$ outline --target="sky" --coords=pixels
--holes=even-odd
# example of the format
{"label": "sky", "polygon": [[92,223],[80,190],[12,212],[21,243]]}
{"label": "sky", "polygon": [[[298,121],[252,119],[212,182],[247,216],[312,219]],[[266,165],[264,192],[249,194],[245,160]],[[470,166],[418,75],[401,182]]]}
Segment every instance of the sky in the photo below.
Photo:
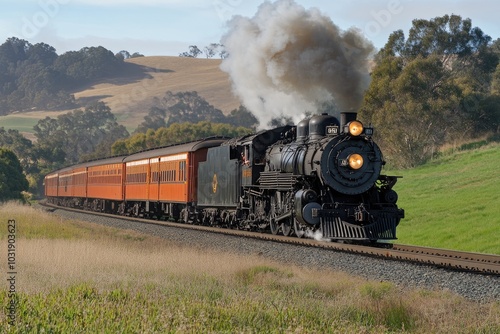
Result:
{"label": "sky", "polygon": [[[252,18],[264,0],[52,0],[0,0],[0,44],[10,37],[17,37],[28,41],[33,44],[43,42],[56,48],[58,54],[92,46],[102,46],[116,53],[122,50],[126,50],[131,53],[138,52],[146,56],[164,55],[169,56],[177,56],[188,49],[190,45],[196,45],[201,49],[212,43],[219,43],[228,30],[227,22],[235,15]],[[480,28],[494,40],[500,37],[500,2],[496,0],[455,1],[446,0],[293,0],[307,9],[317,8],[343,31],[355,26],[379,49],[383,47],[392,32],[401,29],[407,34],[414,18],[429,19],[447,14],[455,14],[472,20],[472,25]]]}

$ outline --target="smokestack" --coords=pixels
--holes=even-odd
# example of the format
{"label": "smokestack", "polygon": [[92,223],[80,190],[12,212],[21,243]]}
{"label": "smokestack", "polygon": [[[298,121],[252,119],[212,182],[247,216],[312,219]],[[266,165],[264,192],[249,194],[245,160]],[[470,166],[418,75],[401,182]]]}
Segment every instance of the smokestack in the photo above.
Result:
{"label": "smokestack", "polygon": [[341,30],[325,15],[317,9],[306,9],[291,0],[281,0],[273,3],[267,2],[261,5],[253,18],[236,16],[228,23],[229,31],[221,40],[230,55],[221,63],[221,69],[230,75],[234,92],[241,100],[243,105],[259,119],[261,128],[265,128],[273,118],[292,117],[295,123],[301,120],[306,112],[316,113],[318,105],[334,100],[341,110],[359,110],[364,92],[369,83],[368,59],[374,49],[373,45],[363,37],[359,31],[352,28],[346,31]]}
{"label": "smokestack", "polygon": [[348,123],[357,119],[357,113],[353,112],[341,112],[340,123],[340,129],[344,129],[342,128]]}

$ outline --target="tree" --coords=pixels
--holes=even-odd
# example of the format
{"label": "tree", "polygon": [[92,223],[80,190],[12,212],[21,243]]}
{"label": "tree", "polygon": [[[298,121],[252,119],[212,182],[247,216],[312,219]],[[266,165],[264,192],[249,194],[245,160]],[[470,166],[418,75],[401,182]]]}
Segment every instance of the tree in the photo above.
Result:
{"label": "tree", "polygon": [[249,111],[243,106],[241,106],[237,109],[232,110],[228,116],[226,116],[226,122],[234,126],[241,126],[249,128],[255,130],[259,122],[257,118]]}
{"label": "tree", "polygon": [[189,45],[189,50],[188,52],[184,52],[178,55],[181,57],[197,58],[202,52],[196,45],[191,45],[190,47]]}
{"label": "tree", "polygon": [[31,63],[41,64],[45,66],[52,66],[54,62],[58,57],[55,48],[47,44],[43,43],[39,43],[29,47],[26,53],[27,57],[27,60]]}
{"label": "tree", "polygon": [[[460,125],[457,113],[459,106],[460,90],[452,83],[443,81],[443,68],[438,57],[417,58],[403,69],[398,66],[398,59],[392,60],[384,67],[379,67],[373,74],[373,81],[365,97],[365,104],[361,112],[363,119],[367,118],[376,128],[377,140],[383,147],[390,161],[398,167],[412,167],[424,162],[431,156],[436,147],[443,143],[446,138],[447,133],[456,131]],[[389,78],[379,81],[375,79],[387,73],[388,68],[398,68],[402,69],[395,78]]]}
{"label": "tree", "polygon": [[491,87],[491,94],[496,95],[500,95],[500,63],[499,66],[498,64],[494,73],[493,72]]}
{"label": "tree", "polygon": [[217,50],[219,49],[221,45],[217,43],[211,43],[211,44],[205,47],[203,52],[205,53],[206,58],[212,58],[217,54]]}
{"label": "tree", "polygon": [[18,157],[19,161],[29,183],[29,191],[33,193],[38,193],[38,188],[41,183],[40,167],[37,155],[37,151],[34,148],[33,143],[28,139],[27,139],[17,130],[10,129],[6,130],[2,127],[0,127],[0,147],[10,150]]}
{"label": "tree", "polygon": [[5,148],[0,148],[0,201],[5,201],[15,199],[21,199],[23,198],[21,193],[28,190],[28,182],[25,177],[20,163],[16,155],[12,151]]}
{"label": "tree", "polygon": [[0,147],[8,149],[14,152],[19,159],[22,167],[24,171],[29,172],[27,173],[36,171],[34,164],[35,163],[32,156],[32,142],[28,139],[27,139],[17,130],[10,129],[6,130],[2,127],[0,127]]}
{"label": "tree", "polygon": [[[492,95],[486,103],[485,109],[494,109],[489,113],[493,116],[492,127],[496,126],[495,132],[500,131],[500,69],[500,62],[496,68],[492,75],[491,86],[490,94]],[[493,42],[491,46],[491,50],[496,56],[500,58],[500,37]]]}
{"label": "tree", "polygon": [[14,64],[19,61],[23,61],[27,59],[27,53],[32,44],[24,40],[14,37],[7,39],[5,43],[0,46],[0,63],[6,64],[11,65],[9,64]]}
{"label": "tree", "polygon": [[384,48],[376,55],[376,66],[372,73],[372,81],[365,95],[364,102],[359,114],[362,120],[375,126],[377,139],[387,153],[388,160],[398,167],[411,167],[422,163],[429,159],[437,148],[443,144],[474,133],[486,119],[491,119],[491,103],[484,103],[490,89],[491,73],[498,64],[498,58],[488,46],[491,39],[478,28],[472,28],[470,19],[462,20],[460,16],[446,15],[429,21],[423,20],[414,20],[407,40],[401,30],[392,33]]}
{"label": "tree", "polygon": [[221,44],[220,43],[219,51],[219,55],[221,59],[224,59],[228,57],[229,55],[229,54],[225,48],[225,46]]}
{"label": "tree", "polygon": [[135,132],[146,132],[149,128],[154,130],[158,129],[162,127],[166,127],[166,109],[157,106],[153,106],[145,117],[143,122],[139,125]]}
{"label": "tree", "polygon": [[144,57],[144,55],[138,52],[135,52],[129,57],[132,58]]}
{"label": "tree", "polygon": [[64,130],[60,128],[58,121],[59,120],[48,117],[44,117],[46,118],[39,120],[34,127],[35,135],[38,139],[33,149],[34,155],[36,158],[40,167],[41,171],[48,171],[62,167],[64,164],[66,155],[65,151],[66,139],[66,134]]}
{"label": "tree", "polygon": [[120,60],[125,60],[131,58],[131,56],[129,52],[125,50],[123,50],[121,51],[116,54],[115,53],[115,57],[119,59]]}
{"label": "tree", "polygon": [[36,148],[40,155],[40,158],[50,163],[55,167],[65,164],[73,164],[83,160],[86,156],[99,157],[110,156],[111,152],[110,144],[119,139],[128,137],[128,132],[122,125],[118,125],[115,117],[111,112],[110,108],[106,106],[102,101],[93,105],[86,107],[85,110],[75,110],[69,113],[61,115],[54,119],[47,117],[37,123],[34,128],[37,139]]}
{"label": "tree", "polygon": [[10,38],[4,44],[0,45],[0,113],[7,113],[14,110],[26,110],[33,107],[51,109],[67,106],[71,99],[68,93],[62,94],[61,91],[64,85],[60,84],[60,75],[52,68],[57,56],[54,48],[44,43],[40,43],[33,45],[26,41],[15,38]]}
{"label": "tree", "polygon": [[58,57],[54,64],[54,68],[63,75],[65,76],[71,85],[80,85],[83,83],[115,74],[121,67],[123,60],[118,58],[110,51],[101,46],[97,47],[85,47],[78,51],[69,51]]}

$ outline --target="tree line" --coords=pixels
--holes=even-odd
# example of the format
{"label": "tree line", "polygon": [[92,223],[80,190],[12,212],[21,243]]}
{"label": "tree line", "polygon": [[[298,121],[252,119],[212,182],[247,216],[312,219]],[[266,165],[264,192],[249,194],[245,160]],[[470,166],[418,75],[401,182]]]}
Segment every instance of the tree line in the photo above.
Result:
{"label": "tree line", "polygon": [[82,85],[117,73],[123,66],[125,59],[143,56],[139,53],[131,54],[124,50],[115,54],[101,46],[97,47],[85,47],[78,51],[69,51],[61,55],[57,55],[55,48],[45,43],[32,44],[24,40],[13,37],[7,39],[0,47],[0,116],[15,111],[38,109],[55,110],[76,108],[77,105],[71,91]]}
{"label": "tree line", "polygon": [[144,120],[133,133],[142,132],[144,133],[150,129],[156,130],[163,127],[168,127],[175,123],[184,123],[182,122],[197,123],[203,121],[208,121],[214,123],[225,123],[236,127],[241,126],[253,129],[258,125],[258,121],[254,115],[243,106],[233,110],[226,116],[223,112],[207,102],[203,97],[199,96],[196,91],[174,93],[168,90],[162,98],[155,97],[153,100],[153,105],[150,109]]}
{"label": "tree line", "polygon": [[211,43],[207,46],[206,46],[201,50],[195,45],[190,45],[187,51],[180,53],[178,57],[183,57],[196,58],[203,53],[207,58],[212,58],[218,55],[222,59],[227,58],[229,55],[225,48],[223,44],[215,43]]}
{"label": "tree line", "polygon": [[[131,154],[142,150],[196,140],[212,136],[234,137],[250,133],[256,129],[247,127],[258,123],[254,116],[243,107],[234,110],[227,116],[210,104],[195,92],[183,92],[177,93],[167,92],[163,98],[155,99],[156,103],[131,137],[124,125],[119,125],[110,108],[102,102],[95,103],[83,109],[76,109],[66,114],[60,115],[56,118],[47,117],[38,121],[34,127],[35,143],[28,140],[16,130],[0,128],[0,148],[8,150],[8,153],[0,152],[0,182],[5,179],[17,180],[21,177],[27,179],[27,183],[15,182],[20,188],[12,188],[10,183],[4,183],[0,191],[0,200],[20,197],[20,191],[28,191],[38,194],[43,194],[42,184],[44,175],[53,170],[81,162],[118,155]],[[12,164],[17,166],[12,156],[17,159],[20,169],[3,169],[1,154],[5,154]],[[24,171],[25,176],[11,177],[20,171]]]}
{"label": "tree line", "polygon": [[[34,128],[35,142],[28,140],[16,130],[0,128],[0,147],[9,150],[16,155],[28,181],[30,191],[37,194],[42,192],[42,183],[44,175],[53,170],[88,159],[105,157],[111,155],[111,145],[116,141],[129,136],[128,131],[116,122],[116,118],[104,103],[100,102],[82,109],[78,109],[54,118],[47,117],[38,121]],[[4,172],[0,167],[0,175]]]}
{"label": "tree line", "polygon": [[237,127],[223,123],[212,123],[208,121],[201,121],[197,123],[186,122],[178,123],[174,123],[167,127],[162,127],[155,130],[149,129],[145,132],[139,132],[134,134],[128,138],[116,141],[111,147],[113,155],[125,155],[130,154],[148,149],[183,143],[214,136],[221,136],[230,138],[242,136],[253,132],[253,130],[241,126]]}

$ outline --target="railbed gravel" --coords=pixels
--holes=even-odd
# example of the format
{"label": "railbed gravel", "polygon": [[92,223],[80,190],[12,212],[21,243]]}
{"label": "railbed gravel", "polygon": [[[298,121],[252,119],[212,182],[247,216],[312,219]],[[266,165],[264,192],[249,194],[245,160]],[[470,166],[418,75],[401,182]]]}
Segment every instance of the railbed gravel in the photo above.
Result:
{"label": "railbed gravel", "polygon": [[431,290],[442,290],[451,292],[471,300],[482,302],[495,301],[500,301],[500,276],[459,272],[443,268],[436,268],[425,265],[382,259],[366,256],[309,247],[232,236],[158,225],[105,217],[55,209],[54,213],[65,218],[90,222],[117,228],[134,230],[146,234],[163,238],[185,246],[202,249],[211,249],[228,253],[235,253],[245,255],[256,254],[278,262],[316,269],[340,271],[356,276],[371,280],[391,282],[402,288],[421,288]]}

